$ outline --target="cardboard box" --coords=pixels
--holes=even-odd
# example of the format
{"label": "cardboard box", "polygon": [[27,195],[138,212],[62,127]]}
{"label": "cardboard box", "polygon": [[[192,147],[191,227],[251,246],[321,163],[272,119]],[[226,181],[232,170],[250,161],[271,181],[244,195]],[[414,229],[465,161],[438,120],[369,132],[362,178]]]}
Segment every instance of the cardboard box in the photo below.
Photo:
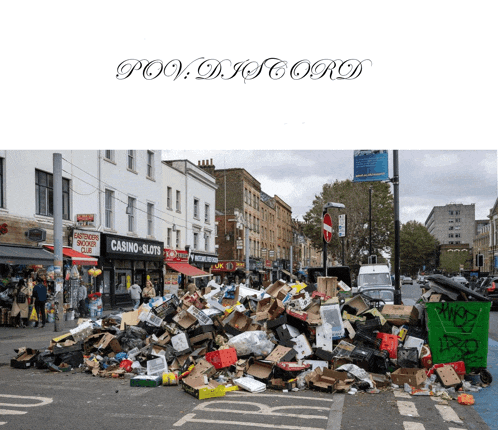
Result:
{"label": "cardboard box", "polygon": [[277,345],[274,349],[264,360],[274,363],[292,361],[297,354],[297,352],[292,348],[286,347],[281,345]]}
{"label": "cardboard box", "polygon": [[250,360],[250,364],[248,369],[247,369],[246,373],[261,381],[266,382],[268,381],[271,375],[273,368],[273,363],[269,363],[261,361]]}
{"label": "cardboard box", "polygon": [[411,324],[413,325],[417,323],[419,314],[417,309],[415,306],[393,305],[385,305],[382,310],[382,314],[388,322],[394,325],[399,326],[406,324]]}
{"label": "cardboard box", "polygon": [[436,367],[436,372],[442,384],[446,388],[455,387],[461,384],[462,382],[459,376],[453,367],[449,365],[447,365],[437,368]]}
{"label": "cardboard box", "polygon": [[287,390],[291,391],[293,389],[297,387],[297,380],[294,379],[289,381],[284,381],[283,379],[279,378],[271,378],[267,384],[268,388],[269,388],[277,390]]}
{"label": "cardboard box", "polygon": [[351,299],[346,301],[344,307],[349,307],[356,311],[356,315],[360,315],[363,312],[369,310],[369,306],[366,303],[361,295],[357,295]]}
{"label": "cardboard box", "polygon": [[156,387],[162,384],[162,373],[161,375],[153,376],[141,375],[130,379],[130,386],[133,387]]}
{"label": "cardboard box", "polygon": [[391,379],[393,383],[397,385],[402,387],[406,383],[415,388],[420,388],[424,382],[427,378],[426,372],[422,369],[412,368],[400,368],[395,371],[391,373]]}
{"label": "cardboard box", "polygon": [[229,321],[225,324],[224,328],[226,332],[233,335],[237,335],[247,330],[247,328],[252,324],[252,319],[245,315],[246,314],[236,311],[231,314]]}
{"label": "cardboard box", "polygon": [[331,393],[335,388],[339,380],[343,380],[347,379],[347,374],[344,372],[340,372],[336,371],[326,368],[318,368],[307,375],[306,375],[305,379],[310,389]]}
{"label": "cardboard box", "polygon": [[[267,294],[275,298],[276,298],[280,297],[282,300],[282,296],[284,297],[293,289],[283,281],[279,280],[277,280],[277,281],[268,287],[265,291]],[[279,297],[279,293],[281,293],[280,295]]]}
{"label": "cardboard box", "polygon": [[23,347],[17,350],[18,354],[15,358],[11,359],[11,367],[24,369],[36,366],[37,357],[39,353],[39,350],[28,348]]}
{"label": "cardboard box", "polygon": [[285,313],[276,318],[277,319],[271,319],[266,322],[266,325],[267,329],[273,329],[282,325],[287,324],[288,320],[287,319],[287,314]]}
{"label": "cardboard box", "polygon": [[138,324],[140,320],[139,319],[140,310],[134,310],[136,311],[127,312],[123,313],[120,326],[120,330],[124,330],[125,329],[125,325],[129,325],[134,326]]}
{"label": "cardboard box", "polygon": [[181,380],[181,384],[184,391],[198,399],[204,399],[208,398],[221,397],[226,395],[225,386],[216,382],[215,380],[208,381],[202,376],[198,376],[192,377],[190,376],[186,378]]}
{"label": "cardboard box", "polygon": [[277,299],[275,299],[270,307],[268,311],[269,319],[275,319],[285,311],[285,307],[281,300]]}
{"label": "cardboard box", "polygon": [[97,346],[97,348],[103,350],[107,348],[111,348],[113,352],[118,353],[122,351],[122,349],[117,337],[110,333],[106,333],[101,339]]}
{"label": "cardboard box", "polygon": [[173,316],[173,321],[177,323],[178,325],[184,329],[187,329],[197,323],[197,319],[192,315],[185,310],[183,310],[174,317]]}

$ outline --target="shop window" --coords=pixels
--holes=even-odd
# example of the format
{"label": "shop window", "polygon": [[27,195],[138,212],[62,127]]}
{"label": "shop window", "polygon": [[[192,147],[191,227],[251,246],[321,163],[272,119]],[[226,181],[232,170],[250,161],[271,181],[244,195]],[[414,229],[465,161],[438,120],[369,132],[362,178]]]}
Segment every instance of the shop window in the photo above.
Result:
{"label": "shop window", "polygon": [[210,221],[210,206],[209,204],[205,204],[205,214],[204,221],[205,223],[209,223]]}
{"label": "shop window", "polygon": [[115,275],[115,294],[118,295],[124,294],[128,294],[127,284],[129,283],[131,287],[131,270],[116,270]]}
{"label": "shop window", "polygon": [[167,208],[171,210],[172,208],[172,189],[171,187],[167,187]]}
{"label": "shop window", "polygon": [[176,193],[176,210],[177,212],[181,212],[181,195],[180,191],[177,190]]}
{"label": "shop window", "polygon": [[147,207],[147,235],[149,236],[153,236],[154,234],[154,205],[148,202]]}
{"label": "shop window", "polygon": [[199,216],[199,199],[194,198],[194,215],[193,215],[195,219],[200,219]]}
{"label": "shop window", "polygon": [[194,242],[193,246],[194,250],[197,250],[198,249],[198,245],[199,233],[195,232],[193,234]]}
{"label": "shop window", "polygon": [[127,208],[128,218],[128,231],[131,232],[135,232],[136,221],[135,212],[136,199],[131,197],[128,197],[128,204]]}
{"label": "shop window", "polygon": [[128,170],[135,171],[136,163],[135,150],[128,150],[127,163]]}
{"label": "shop window", "polygon": [[114,214],[113,210],[114,204],[114,192],[110,190],[105,190],[105,226],[106,228],[113,229],[114,225]]}
{"label": "shop window", "polygon": [[[53,216],[53,175],[36,169],[35,174],[36,200],[36,212],[38,215]],[[64,220],[69,220],[70,216],[69,209],[69,180],[62,178],[62,215]]]}
{"label": "shop window", "polygon": [[151,151],[147,151],[147,177],[151,179],[154,179],[154,153]]}

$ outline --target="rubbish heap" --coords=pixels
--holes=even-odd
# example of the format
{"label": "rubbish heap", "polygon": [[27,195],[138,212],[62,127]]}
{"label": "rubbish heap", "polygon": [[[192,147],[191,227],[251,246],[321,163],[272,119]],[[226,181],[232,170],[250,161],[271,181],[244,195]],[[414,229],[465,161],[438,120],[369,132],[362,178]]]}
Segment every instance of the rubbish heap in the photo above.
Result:
{"label": "rubbish heap", "polygon": [[[429,277],[429,287],[414,306],[394,305],[380,305],[363,294],[352,296],[350,287],[335,277],[321,277],[315,286],[302,283],[291,284],[280,280],[259,291],[240,285],[218,285],[212,280],[205,289],[178,296],[169,294],[152,300],[135,311],[119,313],[97,321],[81,320],[79,325],[68,333],[52,340],[45,352],[20,347],[10,366],[21,368],[36,367],[61,372],[77,369],[102,377],[130,378],[130,386],[179,385],[188,393],[200,399],[223,396],[228,391],[244,389],[254,393],[269,389],[289,391],[309,389],[327,392],[346,392],[352,394],[359,390],[373,393],[398,385],[414,395],[455,392],[463,387],[474,392],[481,388],[468,380],[472,373],[480,372],[482,385],[491,383],[491,375],[484,369],[487,364],[478,361],[469,363],[471,343],[486,342],[486,354],[490,303],[483,297],[445,278]],[[449,344],[439,329],[441,324],[454,324],[467,335],[472,323],[486,324],[472,317],[477,312],[468,306],[488,310],[488,318],[484,339],[473,339],[465,347],[461,334],[459,343]],[[443,354],[445,361],[435,359]]]}

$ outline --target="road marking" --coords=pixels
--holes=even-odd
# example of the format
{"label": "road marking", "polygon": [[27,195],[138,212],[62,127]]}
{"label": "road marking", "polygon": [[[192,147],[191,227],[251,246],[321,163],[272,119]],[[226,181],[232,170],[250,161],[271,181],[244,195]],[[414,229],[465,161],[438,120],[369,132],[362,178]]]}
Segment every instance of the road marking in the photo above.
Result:
{"label": "road marking", "polygon": [[323,430],[323,428],[296,426],[279,425],[264,423],[253,423],[233,421],[214,420],[198,419],[193,418],[196,414],[187,414],[172,426],[180,426],[186,423],[192,423],[215,424],[225,424],[229,426],[240,426],[261,427],[279,429],[302,430]]}
{"label": "road marking", "polygon": [[41,403],[33,404],[24,404],[4,403],[0,403],[0,406],[29,407],[36,407],[45,405],[49,404],[53,402],[53,398],[40,397],[28,396],[10,395],[4,394],[0,394],[0,397],[18,399],[32,399],[37,400]]}
{"label": "road marking", "polygon": [[25,414],[28,412],[26,411],[20,411],[14,410],[0,409],[0,415],[20,415]]}
{"label": "road marking", "polygon": [[337,400],[331,407],[331,410],[329,415],[329,419],[327,425],[327,430],[341,430],[342,415],[342,411],[344,403],[345,398],[346,394],[336,394],[333,398]]}
{"label": "road marking", "polygon": [[394,396],[400,398],[411,398],[411,395],[409,393],[402,391],[394,391]]}
{"label": "road marking", "polygon": [[465,429],[459,428],[455,428],[451,427],[447,430],[467,430]]}
{"label": "road marking", "polygon": [[0,426],[1,425],[7,424],[7,422],[0,422]]}
{"label": "road marking", "polygon": [[308,396],[293,396],[281,394],[277,394],[269,393],[268,394],[262,393],[255,393],[243,392],[234,391],[226,393],[231,397],[233,396],[258,397],[268,396],[273,398],[273,397],[277,398],[277,397],[289,399],[308,400],[319,401],[330,402],[334,402],[334,399],[320,398]]}
{"label": "road marking", "polygon": [[463,421],[461,420],[460,419],[456,413],[451,407],[442,405],[435,405],[436,409],[438,409],[438,410],[444,421],[453,422],[460,424],[463,424]]}
{"label": "road marking", "polygon": [[418,417],[419,415],[415,405],[413,402],[401,401],[397,401],[398,408],[401,415],[413,417]]}
{"label": "road marking", "polygon": [[[297,406],[293,405],[289,406],[269,407],[264,404],[252,402],[232,401],[221,401],[216,401],[205,402],[194,408],[195,411],[224,412],[227,413],[248,414],[259,415],[266,415],[286,417],[291,417],[307,419],[328,419],[328,416],[316,415],[292,414],[280,413],[275,411],[287,409],[294,409],[301,407],[307,409],[323,410],[323,407],[313,406]],[[214,404],[219,405],[217,404],[223,403],[239,405],[251,405],[260,409],[258,410],[252,411],[236,409],[209,408],[209,405]]]}
{"label": "road marking", "polygon": [[425,430],[425,428],[423,424],[422,423],[410,422],[403,422],[404,428],[406,430]]}

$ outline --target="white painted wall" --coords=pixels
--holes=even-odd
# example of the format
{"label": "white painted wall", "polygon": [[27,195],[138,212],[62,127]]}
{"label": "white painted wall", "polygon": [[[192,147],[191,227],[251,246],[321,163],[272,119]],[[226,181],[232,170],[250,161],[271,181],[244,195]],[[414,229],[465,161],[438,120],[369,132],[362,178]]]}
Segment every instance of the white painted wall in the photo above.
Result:
{"label": "white painted wall", "polygon": [[[186,206],[186,176],[183,172],[163,163],[161,164],[162,174],[162,192],[161,215],[164,220],[163,239],[165,248],[168,248],[167,241],[167,229],[175,227],[180,234],[180,241],[178,248],[176,246],[176,231],[172,231],[171,248],[176,249],[184,249],[187,237]],[[167,205],[167,187],[171,187],[172,195],[171,210]],[[176,208],[176,192],[180,191],[180,212]]]}

